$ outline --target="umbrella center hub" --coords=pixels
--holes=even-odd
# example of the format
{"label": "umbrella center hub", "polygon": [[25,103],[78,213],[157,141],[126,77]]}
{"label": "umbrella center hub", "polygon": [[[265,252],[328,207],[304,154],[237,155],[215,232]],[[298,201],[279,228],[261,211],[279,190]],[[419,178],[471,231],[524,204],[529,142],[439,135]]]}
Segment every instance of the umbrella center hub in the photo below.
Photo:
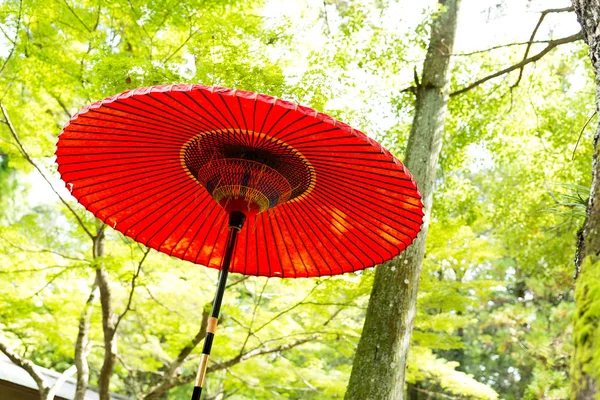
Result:
{"label": "umbrella center hub", "polygon": [[184,145],[181,152],[184,165],[197,180],[227,212],[241,211],[247,214],[257,214],[284,203],[300,199],[310,192],[315,184],[315,176],[313,167],[303,155],[291,146],[267,135],[243,130],[228,129],[201,133],[190,140]]}

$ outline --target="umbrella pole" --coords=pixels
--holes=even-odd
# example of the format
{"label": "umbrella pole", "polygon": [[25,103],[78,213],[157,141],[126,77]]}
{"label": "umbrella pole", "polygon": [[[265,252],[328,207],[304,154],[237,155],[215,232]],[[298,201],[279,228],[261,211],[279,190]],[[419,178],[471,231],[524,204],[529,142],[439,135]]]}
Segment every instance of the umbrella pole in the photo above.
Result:
{"label": "umbrella pole", "polygon": [[245,221],[246,217],[242,212],[235,211],[230,213],[229,218],[229,232],[218,281],[217,289],[213,303],[211,315],[208,321],[201,361],[198,370],[195,385],[191,399],[196,400],[200,399],[207,369],[210,354],[215,334],[223,296],[225,291],[228,273],[236,242],[238,233],[241,229]]}

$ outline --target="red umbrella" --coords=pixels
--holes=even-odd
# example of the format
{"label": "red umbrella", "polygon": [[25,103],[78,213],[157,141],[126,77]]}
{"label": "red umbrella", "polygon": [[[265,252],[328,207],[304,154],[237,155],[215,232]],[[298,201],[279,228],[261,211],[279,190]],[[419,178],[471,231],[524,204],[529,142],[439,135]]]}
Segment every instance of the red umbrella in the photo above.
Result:
{"label": "red umbrella", "polygon": [[132,90],[100,101],[84,108],[72,118],[59,137],[56,154],[59,172],[67,187],[80,203],[106,224],[145,245],[175,257],[220,270],[219,282],[193,398],[199,399],[228,271],[250,275],[288,278],[324,276],[356,271],[382,263],[396,256],[413,241],[420,229],[423,215],[421,197],[411,176],[402,163],[379,144],[351,127],[315,110],[269,96],[239,90],[197,85],[165,85]]}

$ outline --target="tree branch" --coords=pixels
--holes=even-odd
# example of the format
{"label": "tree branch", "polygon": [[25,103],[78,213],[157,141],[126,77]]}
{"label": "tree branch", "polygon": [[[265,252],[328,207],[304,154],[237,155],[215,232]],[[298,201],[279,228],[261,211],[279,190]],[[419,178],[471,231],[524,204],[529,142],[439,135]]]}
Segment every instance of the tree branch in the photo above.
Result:
{"label": "tree branch", "polygon": [[47,394],[50,389],[44,380],[42,376],[37,370],[38,366],[26,359],[17,354],[7,346],[7,345],[0,341],[0,351],[6,355],[13,363],[22,368],[34,379],[41,393],[41,399],[43,394]]}
{"label": "tree branch", "polygon": [[197,333],[190,343],[183,348],[172,362],[166,366],[162,379],[155,385],[146,391],[142,398],[147,400],[160,398],[165,392],[176,386],[175,383],[180,372],[179,369],[183,363],[201,341],[205,339],[206,333],[207,325],[210,314],[209,310],[212,303],[207,303],[203,309],[202,319]]}
{"label": "tree branch", "polygon": [[[531,35],[528,43],[522,60],[526,60],[528,56],[533,42],[538,31],[546,16],[551,13],[555,13],[570,12],[574,11],[574,7],[569,7],[557,9],[549,9],[542,11],[539,19]],[[522,65],[519,69],[519,75],[515,83],[510,87],[512,88],[516,87],[521,81],[525,65]]]}
{"label": "tree branch", "polygon": [[535,55],[525,59],[518,63],[492,74],[482,78],[454,92],[450,93],[451,97],[462,94],[490,80],[509,73],[515,70],[522,68],[526,65],[537,61],[552,50],[561,45],[574,42],[583,39],[583,34],[581,31],[576,34],[559,39],[549,41],[546,47],[541,51]]}
{"label": "tree branch", "polygon": [[55,99],[62,109],[67,117],[68,118],[70,119],[72,116],[70,112],[64,103],[60,98],[59,96],[54,94],[54,93],[49,92],[50,95]]}
{"label": "tree branch", "polygon": [[[258,356],[287,351],[306,343],[317,340],[320,336],[314,335],[307,338],[299,339],[292,342],[275,347],[272,348],[260,346],[254,349],[220,363],[213,364],[207,368],[207,373],[211,373],[230,368],[238,364],[247,360]],[[195,378],[195,375],[185,375],[178,378],[172,387],[178,386],[189,383]]]}
{"label": "tree branch", "polygon": [[194,36],[202,29],[199,28],[195,30],[190,30],[188,37],[184,40],[182,44],[175,49],[172,53],[165,58],[162,62],[163,66],[165,64],[183,48],[193,37]]}
{"label": "tree branch", "polygon": [[17,46],[17,43],[20,27],[22,15],[22,0],[20,0],[19,5],[19,11],[17,19],[17,23],[15,32],[15,36],[12,42],[13,46],[7,57],[0,68],[0,73],[3,73],[2,72],[11,58]]}
{"label": "tree branch", "polygon": [[80,217],[75,211],[68,203],[58,192],[42,170],[33,160],[25,149],[14,127],[4,106],[0,102],[0,108],[4,117],[4,122],[8,127],[14,140],[15,140],[19,148],[21,153],[26,160],[40,173],[42,177],[48,184],[54,193],[58,196],[60,200],[68,209],[73,215],[76,219],[79,224],[85,232],[90,238],[94,239],[94,235],[89,231]]}
{"label": "tree branch", "polygon": [[120,323],[125,316],[127,312],[131,310],[131,306],[136,286],[136,279],[139,277],[143,264],[147,257],[150,251],[150,248],[146,248],[143,252],[143,256],[139,262],[136,271],[132,277],[131,284],[131,288],[129,293],[128,300],[125,310],[119,315],[115,324],[114,330],[117,331]]}
{"label": "tree branch", "polygon": [[70,11],[81,24],[88,32],[88,33],[92,33],[92,31],[81,19],[69,4],[67,1],[68,0],[63,0],[64,3]]}
{"label": "tree branch", "polygon": [[500,49],[516,46],[521,46],[533,44],[547,44],[552,40],[537,40],[539,41],[534,41],[518,42],[503,44],[491,47],[485,49],[479,50],[463,53],[455,53],[450,56],[457,57],[470,56],[483,53],[489,52]]}
{"label": "tree branch", "polygon": [[40,253],[47,253],[56,255],[60,257],[68,260],[80,262],[91,263],[89,260],[84,259],[70,256],[63,254],[51,249],[31,249],[23,248],[11,242],[5,238],[0,237],[0,240],[4,241],[11,247],[23,252]]}

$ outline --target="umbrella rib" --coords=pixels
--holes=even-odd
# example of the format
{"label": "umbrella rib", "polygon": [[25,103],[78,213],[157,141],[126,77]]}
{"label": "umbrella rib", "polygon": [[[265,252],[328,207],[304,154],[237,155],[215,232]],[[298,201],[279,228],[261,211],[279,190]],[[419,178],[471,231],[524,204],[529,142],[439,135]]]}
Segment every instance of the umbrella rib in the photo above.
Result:
{"label": "umbrella rib", "polygon": [[[339,195],[339,191],[343,193],[342,197],[352,195],[356,195],[360,199],[362,204],[368,209],[370,206],[375,205],[386,212],[391,212],[391,210],[387,209],[376,203],[370,202],[368,198],[361,196],[365,193],[356,189],[363,189],[359,186],[354,187],[352,191],[347,190],[345,186],[341,185],[338,186],[334,180],[330,180],[322,177],[321,179],[329,182],[327,187],[322,190],[325,191],[334,192]],[[383,202],[397,209],[397,204],[390,203],[383,199],[378,199],[379,202]],[[409,218],[401,214],[401,218],[405,219],[412,222],[416,222],[418,221]],[[417,232],[418,231],[403,223],[399,223],[402,225]],[[412,205],[412,204],[399,200],[397,202],[402,203]],[[394,213],[394,218],[390,217],[388,219],[394,219],[399,215]],[[422,219],[422,215],[416,214],[420,219]],[[373,192],[369,192],[370,195],[373,195]],[[338,191],[331,190],[335,188]],[[401,209],[404,211],[408,211],[409,210]],[[413,206],[417,207],[416,205]]]}
{"label": "umbrella rib", "polygon": [[[143,232],[163,217],[170,212],[176,207],[180,205],[186,200],[194,196],[189,196],[191,191],[186,188],[182,188],[183,193],[180,194],[174,197],[178,200],[165,202],[158,207],[150,213],[135,222],[129,229],[133,228],[135,226],[145,220],[152,215],[154,216],[156,214],[160,211],[161,213],[155,218],[150,222],[133,238],[137,241],[137,237]],[[163,207],[171,205],[171,207],[163,211]],[[185,207],[191,203],[189,200]],[[146,241],[147,244],[150,239]],[[166,200],[167,196],[163,199]],[[178,213],[174,214],[177,215]]]}
{"label": "umbrella rib", "polygon": [[[381,232],[379,234],[366,226],[357,218],[352,220],[358,223],[363,229],[358,230],[367,236],[367,232],[376,234],[375,238],[381,238],[391,246],[394,248],[398,249],[397,245],[389,241],[383,234],[396,238],[395,236],[377,226],[375,223],[367,219],[363,216],[361,219]],[[336,204],[336,207],[342,208],[349,213],[353,212],[353,210],[350,210],[343,202],[339,202],[321,192],[321,193],[314,195],[329,201],[331,205],[332,204]],[[375,243],[386,251],[391,256],[389,257],[394,257],[394,254],[371,237],[371,238]],[[400,232],[404,236],[410,236],[397,229],[385,223],[383,224],[394,230]],[[330,210],[345,221],[344,217],[338,214],[333,208],[329,208]],[[404,246],[404,249],[409,243],[405,243],[403,239],[397,238]],[[366,213],[358,208],[357,207],[357,211],[364,215]]]}
{"label": "umbrella rib", "polygon": [[[261,225],[260,223],[263,232],[264,248],[266,255],[267,265],[269,272],[269,276],[272,276],[272,273],[270,261],[268,246],[268,242],[266,236],[265,219],[267,218],[263,215],[265,214],[260,214],[261,218]],[[257,268],[260,273],[260,267],[257,263],[258,267]],[[258,251],[258,240],[257,242],[257,253]]]}
{"label": "umbrella rib", "polygon": [[[287,218],[290,218],[287,214],[287,210],[278,209],[280,215],[286,212],[286,218],[282,219],[284,225],[288,233],[288,237],[289,237],[296,253],[301,260],[306,273],[306,277],[310,276],[309,272],[301,252],[299,250],[295,240],[294,239],[295,237],[299,237],[298,230],[294,227],[296,231],[296,236],[291,235],[292,232],[287,223]],[[310,265],[314,265],[316,268],[316,264],[305,245],[304,247],[305,253],[308,254],[310,261]],[[279,219],[276,220],[279,226]],[[281,230],[281,226],[279,229]]]}
{"label": "umbrella rib", "polygon": [[[109,149],[114,148],[128,148],[136,149],[140,148],[144,149],[148,148],[152,149],[156,149],[156,146],[152,146],[152,144],[160,144],[162,147],[157,150],[177,151],[177,150],[181,149],[181,145],[170,143],[147,141],[142,145],[138,142],[128,139],[111,139],[111,140],[91,138],[64,138],[65,141],[100,142],[106,142],[98,145],[86,145],[85,148],[98,148],[102,149],[105,148]],[[62,148],[79,148],[82,146],[61,145]],[[112,143],[131,143],[128,145],[112,145]]]}
{"label": "umbrella rib", "polygon": [[[180,172],[174,169],[171,170],[160,167],[154,170],[143,171],[143,173],[139,172],[128,174],[124,177],[112,177],[103,181],[95,181],[91,183],[84,185],[79,185],[73,189],[73,192],[110,182],[114,182],[116,185],[118,180],[125,179],[138,176],[143,175],[149,172],[162,171],[156,175],[152,175],[153,180],[156,181],[154,178],[165,175],[169,177],[180,175]],[[90,177],[109,176],[115,175],[117,173],[103,173],[105,174],[91,175],[85,178],[87,179]],[[96,194],[104,190],[109,190],[112,188],[105,188],[86,195],[81,196],[80,199],[81,199],[92,194]],[[134,178],[126,181],[120,182],[117,184],[125,184],[137,181],[139,178]]]}
{"label": "umbrella rib", "polygon": [[[331,237],[325,233],[324,229],[331,232],[324,223],[324,221],[318,216],[314,214],[313,210],[309,209],[305,209],[305,204],[301,203],[293,203],[304,215],[307,221],[311,221],[316,229],[320,232],[322,237],[326,239],[330,244],[338,253],[346,261],[354,273],[355,269],[354,264],[345,256],[348,254],[355,258],[359,264],[365,265],[355,254],[354,251],[350,250],[348,246],[334,235],[335,240],[343,247],[346,249],[346,252],[341,251],[336,245],[333,241]],[[322,226],[323,224],[323,228],[317,224],[318,221]],[[313,228],[310,229],[314,232]]]}
{"label": "umbrella rib", "polygon": [[[149,161],[145,161],[144,166],[165,165],[172,164],[176,164],[177,166],[181,166],[181,161],[178,159],[173,160],[173,159],[169,154],[163,158],[154,157]],[[91,166],[79,169],[73,170],[68,170],[62,174],[72,173],[85,172],[89,170],[93,170],[101,168],[105,168],[108,166],[104,166]],[[108,167],[121,167],[133,165],[138,165],[134,162],[126,162],[124,163],[114,163],[109,165]],[[59,171],[63,169],[62,167],[66,166],[75,165],[81,165],[81,162],[75,162],[67,163],[61,162],[59,167]],[[92,163],[100,163],[106,160],[96,160],[94,161],[88,161],[86,164],[88,165]],[[107,161],[124,160],[120,157],[116,158],[107,159]],[[137,158],[129,157],[135,160]]]}
{"label": "umbrella rib", "polygon": [[[118,124],[129,126],[135,126],[144,130],[149,136],[157,136],[152,132],[156,131],[161,132],[167,136],[178,138],[188,138],[191,131],[187,125],[180,128],[176,126],[171,122],[165,122],[154,117],[155,114],[151,114],[151,116],[143,115],[133,112],[126,112],[113,107],[105,107],[111,110],[123,112],[123,116],[97,109],[90,113],[83,114],[72,121],[72,124],[96,127],[100,126],[83,123],[87,120],[94,120],[109,123],[116,119]],[[107,117],[95,117],[96,114]],[[144,125],[153,125],[148,127]],[[136,122],[135,124],[131,122]]]}
{"label": "umbrella rib", "polygon": [[[149,93],[146,98],[154,101],[167,107],[175,112],[175,113],[169,111],[165,109],[155,105],[150,102],[143,102],[139,99],[134,97],[134,99],[140,102],[166,114],[171,120],[176,120],[176,115],[180,118],[184,124],[191,127],[195,127],[197,129],[203,127],[197,127],[198,120],[190,118],[188,114],[182,112],[178,109],[163,101]],[[182,104],[178,101],[175,101],[179,104]]]}
{"label": "umbrella rib", "polygon": [[[188,244],[185,251],[182,255],[182,258],[184,258],[189,250],[191,246],[191,244],[195,242],[198,235],[202,230],[204,226],[205,223],[210,219],[213,214],[214,211],[218,206],[216,202],[211,202],[212,207],[210,211],[207,212],[206,216],[202,222],[200,226],[195,233],[193,238],[192,239]],[[196,254],[196,259],[198,255],[199,254]],[[218,213],[219,209],[218,211],[217,209],[217,215]],[[191,261],[191,259],[188,260]]]}
{"label": "umbrella rib", "polygon": [[[357,229],[358,232],[365,233],[365,236],[369,236],[364,231],[375,234],[375,238],[381,238],[392,247],[398,249],[397,245],[387,239],[383,234],[387,235],[398,240],[406,247],[410,244],[399,238],[379,227],[373,222],[364,216],[361,217],[363,221],[376,228],[380,233],[371,230],[357,218],[352,220],[365,229]],[[329,196],[322,192],[314,195],[330,202],[327,204],[334,204],[340,211],[350,213],[356,212],[347,205],[337,200],[335,196]],[[373,217],[372,218],[376,221],[380,222],[388,227],[404,236],[410,237],[401,230],[396,228]],[[392,258],[395,255],[391,252],[375,240],[376,239],[370,238],[374,241],[382,248],[389,253]],[[357,211],[364,215],[370,216],[371,214],[357,207]],[[338,214],[338,212],[333,208],[329,207],[330,210],[341,218],[345,220],[343,216]]]}
{"label": "umbrella rib", "polygon": [[[264,131],[264,127],[266,122],[269,117],[271,111],[274,107],[274,103],[275,105],[274,101],[273,103],[269,103],[269,107],[267,112],[263,119],[260,131],[262,134]],[[258,140],[259,140],[257,143],[257,147],[261,147],[262,142],[262,138],[259,137]]]}
{"label": "umbrella rib", "polygon": [[[272,221],[275,218],[267,215],[266,219],[269,223],[269,227],[271,231],[271,236],[274,238],[275,250],[281,271],[281,278],[285,278],[285,270],[283,267],[282,257],[281,256],[279,250],[282,246],[286,252],[291,264],[291,258],[282,236],[280,231],[280,238],[283,246],[277,245],[277,240],[273,226]],[[296,278],[296,272],[294,268],[294,278]]]}
{"label": "umbrella rib", "polygon": [[[195,214],[198,216],[202,213],[208,204],[202,206],[207,199],[209,203],[212,197],[208,196],[204,196],[200,202],[197,197],[192,195],[193,196],[188,196],[190,200],[185,206],[180,208],[180,209],[173,217],[173,219],[183,213],[192,203],[197,202],[195,206],[177,223],[165,237],[162,242],[158,245],[156,247],[157,250],[161,248],[164,244],[173,234],[176,230],[182,226],[184,222],[191,216]],[[154,238],[161,230],[156,230],[156,232],[148,239],[147,243],[151,242]]]}
{"label": "umbrella rib", "polygon": [[[327,176],[322,175],[320,180],[330,181],[330,182],[334,179],[337,181],[346,183],[365,190],[370,194],[384,197],[387,195],[384,193],[380,193],[369,190],[369,186],[375,189],[378,189],[384,191],[392,191],[394,190],[359,180],[356,176],[354,180],[348,179],[337,173],[329,172]],[[404,200],[393,197],[392,198],[399,203],[401,203],[416,207],[418,207],[421,198],[405,193],[397,193],[398,194],[410,198],[417,200],[417,204],[414,204],[406,200]],[[423,217],[423,213],[417,213],[410,210],[406,210],[406,211],[419,217]],[[395,206],[395,204],[390,203],[385,200],[381,200],[393,206]],[[389,185],[392,186],[392,184],[384,183]],[[362,185],[357,185],[357,182]],[[392,197],[389,194],[388,197]]]}
{"label": "umbrella rib", "polygon": [[[235,116],[232,112],[229,106],[225,100],[224,96],[220,94],[217,94],[217,97],[220,98],[221,101],[227,110],[230,115],[233,119],[237,126],[239,131],[242,131],[241,125]],[[231,125],[233,129],[233,124],[231,124]],[[234,131],[235,133],[235,128]]]}
{"label": "umbrella rib", "polygon": [[292,110],[288,109],[279,117],[278,118],[273,124],[267,131],[266,134],[271,135],[271,132],[279,122]]}
{"label": "umbrella rib", "polygon": [[[154,181],[150,182],[143,182],[137,185],[123,190],[119,192],[113,192],[110,196],[99,199],[94,200],[90,205],[96,203],[96,202],[105,200],[111,197],[117,196],[128,192],[132,189],[137,189],[146,186],[151,185],[156,183],[155,179]],[[182,182],[185,178],[182,176],[177,176],[180,174],[174,174],[174,181]],[[88,194],[81,197],[81,198],[89,196],[93,194],[97,194],[106,190],[110,190],[110,188],[106,189],[103,189],[97,192]]]}
{"label": "umbrella rib", "polygon": [[241,117],[242,115],[242,120],[244,123],[244,127],[246,135],[246,143],[249,144],[249,142],[247,138],[248,136],[248,126],[245,114],[243,111],[241,102],[241,98],[240,96],[236,96],[238,106],[240,113]]}
{"label": "umbrella rib", "polygon": [[[279,233],[280,238],[281,236],[281,242],[283,243],[283,247],[287,255],[293,270],[294,270],[294,278],[298,278],[298,274],[294,265],[294,259],[291,254],[287,244],[281,228],[281,224],[279,222],[279,218],[277,218],[277,213],[274,209],[273,216],[268,220],[270,221],[275,220],[275,224]],[[300,261],[306,272],[308,275],[308,270],[305,266],[304,261],[296,248],[296,253],[300,257]],[[273,231],[273,227],[271,224],[271,228]]]}
{"label": "umbrella rib", "polygon": [[[312,201],[313,207],[315,211],[319,213],[324,217],[330,217],[345,228],[345,226],[343,222],[347,222],[353,229],[346,229],[346,232],[342,232],[342,230],[332,223],[330,225],[343,236],[348,238],[353,245],[361,253],[371,261],[373,265],[377,264],[375,260],[362,249],[352,238],[356,239],[360,243],[362,242],[360,238],[353,232],[357,230],[355,225],[349,221],[344,221],[343,216],[341,223],[336,217],[341,217],[336,213],[331,208],[319,203],[315,201]],[[383,247],[380,245],[370,237],[365,235],[367,237],[373,241],[378,247]],[[347,231],[352,235],[344,235]],[[331,212],[326,212],[325,210],[329,210]]]}
{"label": "umbrella rib", "polygon": [[[95,109],[89,113],[84,114],[77,117],[76,121],[80,119],[96,119],[105,122],[109,122],[113,118],[125,119],[127,121],[133,120],[137,122],[150,124],[153,123],[170,130],[172,132],[176,132],[189,134],[190,129],[188,125],[182,125],[177,121],[159,116],[161,118],[157,118],[157,114],[152,113],[148,110],[141,109],[132,105],[124,103],[111,103],[104,106],[106,109],[116,111],[124,114],[123,116],[106,112],[100,109]],[[99,118],[92,115],[98,114],[107,116],[109,118]],[[124,110],[118,107],[127,107],[132,109],[135,111],[128,110]],[[132,118],[132,116],[139,117],[137,118]]]}
{"label": "umbrella rib", "polygon": [[[119,221],[116,222],[121,225],[135,215],[139,214],[142,210],[141,205],[144,202],[154,203],[149,200],[152,198],[161,195],[162,191],[145,197],[144,199],[131,203],[106,217],[107,220],[113,217],[117,214],[126,210],[134,206],[138,206],[139,208]],[[189,182],[185,183],[177,182],[164,189],[172,189],[171,195],[184,191],[190,186]],[[127,230],[127,231],[137,224],[139,221],[133,223]],[[146,218],[149,214],[147,214],[142,220]],[[115,205],[119,203],[114,203],[111,205]],[[111,206],[105,207],[103,208],[105,209]]]}
{"label": "umbrella rib", "polygon": [[[393,176],[377,173],[366,171],[364,171],[375,177],[382,177],[384,176],[399,182],[395,184],[392,182],[386,182],[379,179],[367,177],[352,173],[343,174],[344,170],[340,166],[311,162],[311,164],[320,166],[320,169],[325,171],[329,174],[340,176],[340,172],[342,172],[342,176],[348,176],[361,182],[366,183],[360,178],[367,179],[371,182],[377,182],[388,185],[393,186],[397,186],[402,184],[406,185],[410,185],[412,181],[408,176],[404,175],[404,177]],[[352,168],[348,168],[354,171],[359,172],[359,170]],[[402,188],[412,188],[412,186],[405,186]],[[385,190],[387,189],[379,187]],[[392,188],[387,190],[393,190]]]}
{"label": "umbrella rib", "polygon": [[[283,141],[291,143],[287,138],[292,135],[302,132],[308,132],[309,129],[318,126],[324,123],[318,119],[317,121],[313,123],[306,126],[300,127],[295,130],[281,135],[281,136],[277,138]],[[310,136],[315,134],[324,133],[330,132],[338,130],[338,128],[333,127],[320,131],[314,132],[310,132],[305,135],[299,137],[302,138]],[[298,138],[292,138],[293,141]]]}
{"label": "umbrella rib", "polygon": [[[128,103],[123,102],[119,103],[112,103],[111,102],[111,106],[107,106],[107,108],[123,112],[127,112],[123,110],[112,106],[113,105],[117,105],[131,109],[135,110],[137,111],[127,111],[128,114],[133,112],[133,114],[147,119],[154,120],[161,122],[168,122],[183,129],[187,131],[193,132],[194,130],[189,124],[183,123],[180,120],[174,119],[172,115],[168,114],[164,115],[164,110],[157,107],[150,103],[142,102],[138,99],[137,101],[157,111],[158,112],[154,113],[148,109],[144,109]],[[150,115],[139,114],[142,113],[148,114]]]}
{"label": "umbrella rib", "polygon": [[[255,126],[256,122],[256,113],[257,103],[256,98],[253,102],[253,110],[252,127],[252,131],[255,132],[256,130]],[[252,147],[256,147],[256,141],[257,137],[256,135],[252,135]]]}
{"label": "umbrella rib", "polygon": [[[303,224],[299,223],[297,216],[285,207],[279,209],[279,213],[285,213],[291,221],[292,217],[296,220],[296,224],[290,222],[290,224],[297,233],[298,233],[297,225],[299,225],[305,235],[311,243],[314,250],[319,256],[323,262],[323,264],[327,266],[331,275],[333,275],[333,272],[326,261],[321,252],[312,240],[312,236],[308,234],[304,228]],[[301,243],[305,248],[306,252],[311,260],[312,264],[317,270],[321,277],[321,270],[318,264],[312,256],[311,252],[304,242],[305,241],[301,241]],[[287,227],[287,223],[284,219],[284,222]],[[313,236],[315,233],[313,230]],[[295,245],[295,239],[294,242]]]}
{"label": "umbrella rib", "polygon": [[[70,157],[93,156],[103,156],[109,154],[116,154],[127,155],[127,153],[87,153],[83,153],[79,154],[75,153],[76,154],[57,154],[57,158]],[[127,157],[105,158],[107,159],[100,158],[92,161],[87,161],[87,163],[99,162],[108,161],[128,159],[139,159],[139,155],[129,153],[129,156]],[[81,161],[77,161],[69,162],[61,161],[60,164],[61,166],[68,165],[81,165],[82,163]],[[172,154],[163,154],[166,161],[173,160]],[[156,158],[159,156],[154,156],[153,160],[158,160],[163,158]],[[179,158],[176,160],[179,161]]]}
{"label": "umbrella rib", "polygon": [[[249,231],[251,231],[246,226],[245,233],[245,251],[243,257],[244,262],[243,263],[243,274],[246,275],[248,261],[248,257],[249,251],[248,253],[249,241]],[[243,258],[240,254],[239,259]],[[238,254],[238,252],[235,253]]]}
{"label": "umbrella rib", "polygon": [[[201,90],[200,92],[201,94],[211,105],[218,113],[223,119],[227,124],[223,124],[224,125],[224,129],[228,129],[226,125],[228,125],[230,128],[232,125],[229,121],[223,114],[220,109],[216,107],[216,106],[211,99],[207,96],[205,92]],[[219,121],[222,123],[222,122],[220,119]]]}
{"label": "umbrella rib", "polygon": [[[181,258],[184,259],[191,245],[196,239],[202,228],[214,210],[214,209],[218,205],[214,202],[210,202],[209,205],[211,207],[210,211],[207,211],[202,222],[194,234],[187,246],[185,250],[182,254]],[[202,214],[199,213],[194,220],[192,225],[188,226],[188,231],[194,223],[198,220]],[[185,237],[185,233],[178,241],[176,245],[173,250],[178,247],[181,241]]]}
{"label": "umbrella rib", "polygon": [[[201,117],[206,119],[206,117],[207,116],[209,117],[214,121],[210,123],[212,123],[215,130],[221,129],[225,129],[225,124],[218,118],[213,114],[215,113],[211,113],[203,106],[192,96],[187,92],[183,92],[185,96],[191,100],[195,105],[205,113],[205,116],[201,116],[198,112],[194,111],[194,113]],[[203,94],[202,90],[199,90],[200,93]]]}
{"label": "umbrella rib", "polygon": [[[97,199],[89,203],[86,207],[91,207],[92,204],[96,204],[107,199],[111,197],[116,197],[123,194],[130,192],[131,188],[126,189],[126,190],[116,193],[111,196],[101,199]],[[178,178],[175,182],[164,188],[158,188],[162,191],[165,189],[170,189],[174,187],[180,186],[183,184],[189,184],[189,181],[185,182]],[[117,201],[101,208],[104,209],[117,205],[122,200],[117,200]],[[118,211],[119,212],[123,211],[131,207],[134,204],[131,204],[126,207]],[[146,184],[139,185],[133,188],[143,187],[148,185],[150,183],[144,183]],[[111,214],[104,219],[107,219],[113,217],[117,212]],[[162,193],[157,191],[152,196]],[[146,201],[149,197],[145,197]]]}
{"label": "umbrella rib", "polygon": [[[147,143],[165,144],[169,145],[174,143],[178,143],[182,144],[186,142],[186,140],[182,138],[174,138],[166,136],[164,139],[156,135],[152,135],[128,128],[110,127],[97,127],[99,128],[108,130],[108,132],[94,131],[73,129],[69,132],[85,134],[87,137],[67,137],[61,138],[61,141],[67,140],[72,141],[82,140],[109,141],[124,141],[124,142],[143,139],[152,138],[152,140]],[[90,136],[100,136],[104,137],[106,136],[111,137],[111,139],[97,138],[90,138]],[[116,133],[116,131],[120,131],[134,133],[140,133],[141,135],[122,133]],[[84,126],[90,126],[92,125],[73,124],[71,125]],[[129,140],[124,138],[134,138]],[[117,138],[123,138],[125,139],[115,139]]]}
{"label": "umbrella rib", "polygon": [[[202,120],[206,120],[206,123],[203,123],[200,121],[203,125],[207,127],[206,129],[207,131],[221,129],[217,126],[223,125],[222,121],[221,121],[216,118],[214,118],[217,124],[216,126],[214,121],[210,121],[204,116],[196,110],[189,106],[187,104],[171,95],[172,94],[167,94],[171,99],[187,109],[192,113]],[[193,103],[200,107],[206,114],[212,117],[212,114],[199,105],[187,92],[184,92],[185,98],[192,99]]]}
{"label": "umbrella rib", "polygon": [[[186,232],[192,227],[201,216],[205,214],[206,210],[211,203],[211,196],[205,196],[195,207],[192,211],[187,214],[184,219],[177,224],[174,228],[157,247],[158,250],[163,247],[167,239],[171,237],[175,232],[179,228],[184,226],[184,222],[188,220],[190,216],[194,216],[187,227],[183,230],[181,235],[175,244],[170,250],[167,254],[172,257],[174,251],[179,245],[182,239],[186,236]],[[205,205],[202,203],[208,199],[208,203]],[[203,210],[201,212],[197,211],[199,209]],[[195,202],[198,199],[194,199]]]}
{"label": "umbrella rib", "polygon": [[[211,263],[214,251],[217,246],[219,239],[222,235],[223,229],[224,224],[227,219],[223,213],[219,213],[217,216],[217,219],[220,218],[222,219],[221,223],[216,233],[215,245],[212,246],[211,251],[206,264],[208,267]],[[201,250],[204,246],[206,241],[216,224],[212,224],[200,248]],[[197,263],[198,258],[201,252],[200,250],[197,255],[194,263]]]}

